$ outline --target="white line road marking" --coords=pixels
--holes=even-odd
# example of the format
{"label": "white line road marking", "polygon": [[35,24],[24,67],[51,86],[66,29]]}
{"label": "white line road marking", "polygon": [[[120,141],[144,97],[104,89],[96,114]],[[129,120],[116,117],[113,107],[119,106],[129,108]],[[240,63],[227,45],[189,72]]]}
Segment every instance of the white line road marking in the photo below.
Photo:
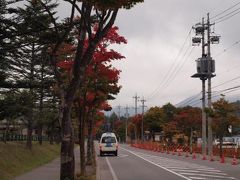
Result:
{"label": "white line road marking", "polygon": [[[198,174],[198,176],[202,176],[211,177],[218,178],[231,179],[236,179],[232,177],[228,177],[224,176],[225,177],[221,176],[212,175],[202,174]],[[193,173],[183,173],[185,172],[179,174],[186,175],[197,175]]]}
{"label": "white line road marking", "polygon": [[128,157],[130,155],[123,154],[119,154],[118,157],[123,158],[124,157]]}
{"label": "white line road marking", "polygon": [[129,152],[134,155],[150,163],[163,169],[178,176],[184,178],[182,179],[191,180],[190,178],[186,177],[185,176],[175,172],[166,168],[155,163],[153,163],[153,162],[148,160],[143,157],[142,157],[139,155],[131,151],[124,148],[120,148],[122,149]]}
{"label": "white line road marking", "polygon": [[[164,165],[164,167],[169,168],[175,169],[176,167],[176,169],[189,170],[191,168],[185,167],[174,166],[168,165]],[[163,163],[158,163],[160,165]]]}
{"label": "white line road marking", "polygon": [[220,170],[212,169],[201,168],[197,168],[196,170],[200,170],[214,172],[222,172]]}
{"label": "white line road marking", "polygon": [[113,180],[118,180],[118,179],[109,161],[107,157],[106,156],[106,161],[108,165],[113,178]]}
{"label": "white line road marking", "polygon": [[[190,170],[184,170],[186,169],[182,170],[182,169],[171,168],[171,170],[177,171],[180,172],[192,173],[190,172],[195,173],[201,173],[201,171],[194,170],[188,169]],[[228,175],[226,173],[212,172],[203,172],[209,175],[211,174],[216,175],[226,175],[224,176]]]}
{"label": "white line road marking", "polygon": [[165,170],[178,176],[188,180],[201,179],[212,179],[216,180],[237,179],[233,177],[229,177],[228,174],[224,173],[221,171],[214,168],[189,162],[185,162],[180,160],[171,159],[164,157],[153,155],[142,153],[137,151],[133,151],[123,148],[122,149],[126,151],[127,151],[136,156],[148,162]]}
{"label": "white line road marking", "polygon": [[171,170],[179,172],[186,172],[199,173],[200,171],[193,170],[189,169],[182,169],[170,168]]}

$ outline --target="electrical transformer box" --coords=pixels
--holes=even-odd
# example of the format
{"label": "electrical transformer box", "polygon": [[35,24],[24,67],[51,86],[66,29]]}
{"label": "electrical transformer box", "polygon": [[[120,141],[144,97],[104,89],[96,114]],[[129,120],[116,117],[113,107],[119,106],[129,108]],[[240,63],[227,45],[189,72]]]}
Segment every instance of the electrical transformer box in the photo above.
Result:
{"label": "electrical transformer box", "polygon": [[215,72],[215,61],[211,58],[205,57],[201,57],[203,58],[198,58],[200,59],[196,60],[197,64],[197,73],[202,74],[210,74]]}

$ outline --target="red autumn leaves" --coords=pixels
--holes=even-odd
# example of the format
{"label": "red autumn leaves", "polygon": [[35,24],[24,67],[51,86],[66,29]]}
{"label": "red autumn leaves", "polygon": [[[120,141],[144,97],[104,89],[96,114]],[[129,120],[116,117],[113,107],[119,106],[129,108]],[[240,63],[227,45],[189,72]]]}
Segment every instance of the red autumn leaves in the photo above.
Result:
{"label": "red autumn leaves", "polygon": [[[82,80],[84,82],[84,86],[82,91],[82,95],[77,98],[80,104],[84,105],[87,111],[94,108],[98,111],[106,110],[105,111],[111,110],[111,106],[107,103],[108,95],[111,94],[117,94],[121,88],[117,85],[119,78],[120,71],[112,66],[111,62],[115,60],[121,60],[126,58],[111,48],[112,45],[115,44],[127,43],[126,39],[118,34],[118,27],[112,27],[108,33],[98,45],[95,51],[91,62],[85,69],[85,75]],[[69,44],[65,43],[60,49],[57,53],[58,57],[57,67],[63,74],[67,74],[68,78],[72,76],[72,70],[74,59],[73,53],[76,49],[75,44]],[[97,28],[97,25],[94,26],[92,36],[95,36]],[[85,49],[89,46],[89,42],[87,38],[84,45]]]}
{"label": "red autumn leaves", "polygon": [[[124,58],[121,54],[111,49],[109,51],[108,48],[111,44],[116,44],[127,43],[126,39],[122,36],[121,36],[117,33],[118,29],[118,27],[112,27],[103,40],[98,45],[96,51],[95,51],[93,56],[92,63],[88,66],[87,71],[87,75],[91,75],[92,71],[93,71],[94,65],[99,64],[97,65],[102,64],[101,68],[100,66],[100,71],[103,71],[103,75],[109,75],[110,78],[115,75],[116,77],[119,73],[119,70],[117,70],[106,65],[108,63],[109,63],[114,60],[120,60]],[[71,70],[73,63],[73,58],[71,55],[72,53],[75,49],[74,45],[68,44],[65,43],[63,47],[61,47],[58,53],[59,57],[64,56],[58,61],[57,66],[60,68],[67,71]],[[85,41],[85,46],[88,46],[88,40]],[[109,71],[113,71],[112,73]]]}

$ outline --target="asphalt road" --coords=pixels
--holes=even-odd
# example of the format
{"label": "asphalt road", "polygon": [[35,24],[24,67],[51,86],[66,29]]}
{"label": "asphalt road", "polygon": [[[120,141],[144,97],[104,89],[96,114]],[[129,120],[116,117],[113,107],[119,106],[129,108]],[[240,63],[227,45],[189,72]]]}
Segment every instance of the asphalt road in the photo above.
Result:
{"label": "asphalt road", "polygon": [[240,166],[238,165],[233,166],[230,163],[226,164],[221,164],[219,161],[211,162],[208,160],[202,160],[199,158],[195,160],[190,157],[180,156],[163,153],[148,151],[130,147],[126,145],[121,145],[120,148],[118,157],[112,156],[97,157],[98,171],[97,175],[98,180],[179,180],[183,179],[188,180],[229,180],[231,179],[240,180]]}

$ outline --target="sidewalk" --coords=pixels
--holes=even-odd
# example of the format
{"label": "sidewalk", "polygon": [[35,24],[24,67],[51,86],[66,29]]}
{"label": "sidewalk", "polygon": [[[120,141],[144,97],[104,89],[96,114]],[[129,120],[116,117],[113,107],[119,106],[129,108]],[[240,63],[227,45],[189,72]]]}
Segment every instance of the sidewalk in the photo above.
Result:
{"label": "sidewalk", "polygon": [[[60,178],[60,158],[58,158],[49,163],[39,167],[19,176],[15,177],[14,180],[59,180]],[[96,180],[111,180],[112,178],[112,176],[109,170],[109,168],[105,158],[101,158],[100,159],[98,151],[99,152],[98,148],[97,143],[95,143],[96,161],[97,165],[96,170]],[[76,148],[75,149],[75,167],[76,173],[80,168],[80,158],[79,147],[78,147]]]}
{"label": "sidewalk", "polygon": [[[32,171],[26,173],[15,178],[14,180],[59,180],[60,178],[60,158],[57,158],[51,162],[42,166],[32,170]],[[75,168],[78,169],[79,169],[80,160],[79,155],[80,157],[79,148],[78,146],[76,149],[75,147]]]}

